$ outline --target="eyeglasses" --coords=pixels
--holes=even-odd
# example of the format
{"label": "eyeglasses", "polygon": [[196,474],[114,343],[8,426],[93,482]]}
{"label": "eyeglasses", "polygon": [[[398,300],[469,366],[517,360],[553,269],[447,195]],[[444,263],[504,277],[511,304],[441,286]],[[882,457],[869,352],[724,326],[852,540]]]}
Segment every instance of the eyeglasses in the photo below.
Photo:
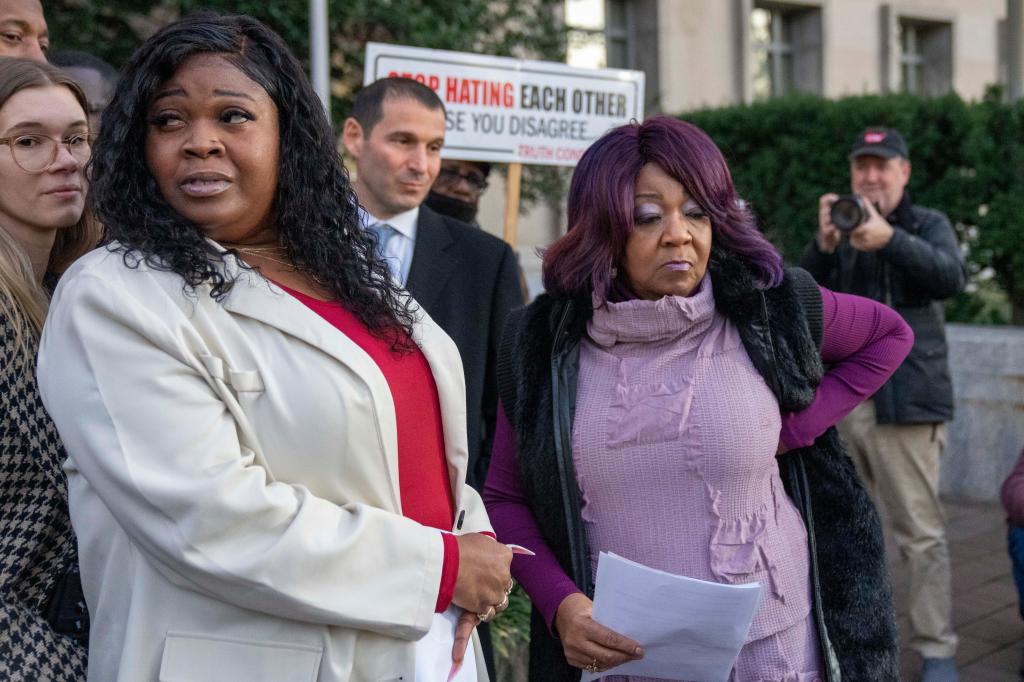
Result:
{"label": "eyeglasses", "polygon": [[484,176],[477,174],[464,174],[452,169],[441,168],[438,177],[444,184],[453,185],[457,184],[460,180],[465,181],[470,188],[477,193],[481,193],[490,185]]}
{"label": "eyeglasses", "polygon": [[81,164],[85,163],[89,160],[91,152],[91,143],[95,136],[89,133],[78,133],[60,141],[48,136],[36,134],[29,134],[5,138],[0,138],[0,144],[6,144],[10,150],[14,161],[24,172],[35,174],[43,172],[55,162],[58,154],[58,145],[63,144],[73,158]]}

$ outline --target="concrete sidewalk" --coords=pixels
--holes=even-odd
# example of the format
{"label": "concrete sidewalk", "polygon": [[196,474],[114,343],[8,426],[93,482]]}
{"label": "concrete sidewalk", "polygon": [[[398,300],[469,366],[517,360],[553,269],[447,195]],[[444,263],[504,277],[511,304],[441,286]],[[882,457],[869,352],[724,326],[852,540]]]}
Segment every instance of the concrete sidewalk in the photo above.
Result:
{"label": "concrete sidewalk", "polygon": [[[944,499],[948,522],[948,535],[952,559],[954,614],[954,624],[960,639],[957,660],[963,682],[1017,682],[1024,679],[1019,672],[1024,652],[1024,623],[1020,616],[1006,548],[1006,526],[1002,509],[998,503],[981,503]],[[916,681],[920,666],[920,658],[905,648],[909,631],[906,609],[908,589],[907,575],[892,539],[887,537],[887,547],[893,577],[898,621],[903,645],[902,676],[907,682]]]}

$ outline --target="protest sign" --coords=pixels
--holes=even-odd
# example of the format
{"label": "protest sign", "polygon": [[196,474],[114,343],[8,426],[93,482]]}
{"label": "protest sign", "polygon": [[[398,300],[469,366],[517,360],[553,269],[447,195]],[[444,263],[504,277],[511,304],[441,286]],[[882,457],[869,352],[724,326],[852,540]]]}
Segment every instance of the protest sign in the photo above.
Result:
{"label": "protest sign", "polygon": [[494,162],[573,166],[591,143],[610,128],[643,118],[644,74],[639,71],[573,68],[563,64],[430,49],[368,42],[364,80],[368,84],[380,78],[395,76],[414,78],[436,91],[447,107],[447,128],[443,157]]}

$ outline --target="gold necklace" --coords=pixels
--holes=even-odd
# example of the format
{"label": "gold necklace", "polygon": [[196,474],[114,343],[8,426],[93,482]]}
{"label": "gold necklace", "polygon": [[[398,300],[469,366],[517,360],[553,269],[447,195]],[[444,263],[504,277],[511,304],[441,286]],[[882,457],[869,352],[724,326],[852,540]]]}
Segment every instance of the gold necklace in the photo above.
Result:
{"label": "gold necklace", "polygon": [[249,253],[253,255],[261,255],[267,253],[281,253],[286,252],[286,248],[282,245],[258,246],[229,246],[226,247],[242,253]]}
{"label": "gold necklace", "polygon": [[[300,270],[294,263],[267,255],[267,251],[273,253],[275,248],[279,254],[285,247],[268,247],[260,249],[260,247],[234,247],[236,251],[280,264],[296,272]],[[252,266],[259,269],[258,265]]]}
{"label": "gold necklace", "polygon": [[[291,262],[272,257],[265,254],[276,252],[287,252],[284,246],[276,245],[274,246],[258,247],[226,246],[226,248],[231,248],[240,253],[247,253],[262,259],[271,261],[284,266],[291,272],[300,272],[305,274],[310,277],[313,281],[322,286],[326,286],[325,281],[314,273],[305,268],[300,268]],[[250,266],[257,270],[261,269],[259,265]]]}

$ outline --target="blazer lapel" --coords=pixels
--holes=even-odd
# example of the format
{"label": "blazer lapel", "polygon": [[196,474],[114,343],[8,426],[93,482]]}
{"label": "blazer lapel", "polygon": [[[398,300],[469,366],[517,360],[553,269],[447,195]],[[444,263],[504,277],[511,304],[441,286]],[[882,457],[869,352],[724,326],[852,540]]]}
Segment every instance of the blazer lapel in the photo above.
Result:
{"label": "blazer lapel", "polygon": [[441,217],[426,206],[421,205],[419,213],[413,256],[406,288],[416,301],[426,310],[434,310],[439,297],[456,266],[450,254],[445,253],[455,242]]}
{"label": "blazer lapel", "polygon": [[414,329],[414,339],[428,362],[437,387],[442,417],[442,423],[450,483],[453,490],[457,516],[462,504],[462,493],[468,465],[468,443],[466,431],[466,411],[465,382],[461,358],[454,342],[426,313],[420,310],[420,315]]}
{"label": "blazer lapel", "polygon": [[397,443],[397,426],[392,395],[386,379],[375,362],[355,342],[287,292],[255,273],[239,267],[235,258],[226,258],[226,274],[238,277],[234,287],[223,302],[223,307],[232,314],[248,317],[275,328],[322,351],[350,369],[367,385],[373,400],[378,420],[379,432],[390,476],[394,508],[401,511]]}

